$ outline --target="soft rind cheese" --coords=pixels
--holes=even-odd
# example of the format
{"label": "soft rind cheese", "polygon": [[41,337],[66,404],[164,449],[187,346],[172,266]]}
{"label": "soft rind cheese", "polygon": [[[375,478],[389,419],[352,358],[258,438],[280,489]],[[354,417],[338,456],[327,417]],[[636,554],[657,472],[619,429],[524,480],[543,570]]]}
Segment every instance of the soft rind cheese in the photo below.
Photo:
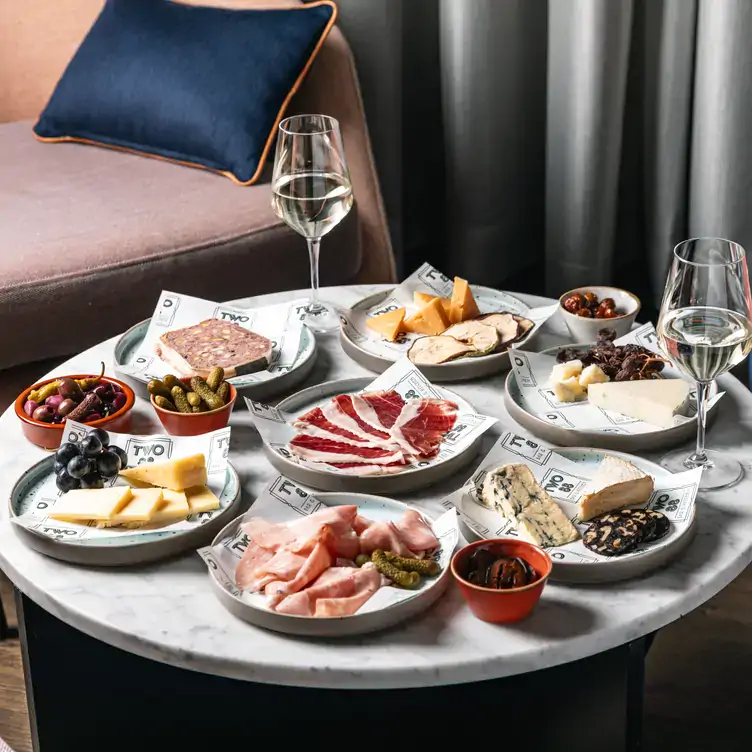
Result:
{"label": "soft rind cheese", "polygon": [[193,486],[205,485],[207,481],[206,460],[202,453],[161,463],[146,463],[120,472],[122,477],[177,491],[182,491]]}
{"label": "soft rind cheese", "polygon": [[406,310],[404,307],[374,317],[366,321],[367,327],[381,335],[385,339],[391,341],[395,341],[404,324],[404,317]]}
{"label": "soft rind cheese", "polygon": [[467,280],[455,276],[449,312],[449,320],[453,324],[478,317],[480,312]]}
{"label": "soft rind cheese", "polygon": [[689,384],[682,379],[653,379],[648,380],[613,382],[589,386],[589,401],[600,408],[625,415],[664,428],[669,428],[675,425],[675,416],[683,413],[686,408],[690,390]]}
{"label": "soft rind cheese", "polygon": [[578,502],[578,516],[583,522],[609,512],[624,508],[642,507],[650,498],[654,489],[654,479],[642,471],[632,463],[606,454],[591,482],[589,491]]}
{"label": "soft rind cheese", "polygon": [[123,509],[106,522],[98,522],[97,527],[113,527],[117,526],[136,527],[142,526],[148,523],[154,514],[163,504],[163,489],[152,487],[148,488],[137,488],[131,489],[132,497]]}
{"label": "soft rind cheese", "polygon": [[542,547],[552,547],[564,545],[578,539],[580,534],[553,498],[538,484],[529,468],[523,464],[508,464],[487,473],[480,495],[483,505],[500,513],[513,524],[520,537]]}
{"label": "soft rind cheese", "polygon": [[220,502],[217,496],[206,486],[200,486],[186,489],[185,494],[191,515],[212,511],[219,508]]}
{"label": "soft rind cheese", "polygon": [[165,489],[163,493],[163,504],[151,517],[150,524],[169,524],[183,520],[191,514],[190,509],[185,492]]}
{"label": "soft rind cheese", "polygon": [[438,335],[444,332],[449,326],[449,321],[439,298],[433,298],[432,300],[412,316],[404,320],[404,329],[409,332],[424,334],[429,336]]}
{"label": "soft rind cheese", "polygon": [[562,381],[554,382],[551,387],[558,402],[574,402],[584,400],[587,396],[587,389],[581,385],[577,376],[572,377]]}
{"label": "soft rind cheese", "polygon": [[132,489],[127,486],[115,486],[110,488],[94,489],[79,489],[70,491],[58,499],[47,516],[57,520],[69,522],[110,521],[129,503],[133,496]]}

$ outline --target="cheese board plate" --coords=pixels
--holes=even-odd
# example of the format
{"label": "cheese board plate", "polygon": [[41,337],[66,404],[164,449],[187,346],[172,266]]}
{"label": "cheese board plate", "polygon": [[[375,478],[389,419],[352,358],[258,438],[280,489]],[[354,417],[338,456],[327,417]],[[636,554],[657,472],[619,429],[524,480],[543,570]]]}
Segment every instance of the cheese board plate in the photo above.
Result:
{"label": "cheese board plate", "polygon": [[[218,496],[221,510],[194,529],[186,530],[171,530],[169,526],[125,537],[115,534],[110,536],[93,538],[79,537],[73,527],[86,531],[86,527],[59,523],[49,517],[30,527],[13,524],[15,531],[29,547],[49,557],[75,564],[109,567],[138,565],[163,559],[195,549],[208,543],[237,513],[241,499],[241,483],[235,468],[228,462],[226,467],[225,484]],[[34,509],[47,508],[55,499],[45,499],[41,487],[54,472],[55,456],[49,456],[27,469],[13,487],[9,501],[11,518],[18,517]]]}
{"label": "cheese board plate", "polygon": [[[406,354],[407,346],[404,342],[388,343],[373,332],[363,331],[355,326],[344,314],[340,331],[340,339],[344,352],[359,364],[378,374],[384,371]],[[463,381],[480,378],[506,370],[510,367],[509,350],[480,356],[468,357],[435,365],[416,365],[431,382],[443,383]],[[477,285],[469,285],[474,297],[482,313],[490,313],[504,311],[523,316],[531,310],[529,306],[509,293]],[[385,290],[366,297],[353,305],[351,311],[362,316],[367,311],[384,304],[384,312],[397,308],[396,304],[390,307],[388,301],[394,290]],[[536,327],[520,341],[519,345],[529,346],[541,327]]]}
{"label": "cheese board plate", "polygon": [[[624,452],[645,452],[667,448],[694,440],[696,433],[696,419],[689,420],[669,428],[656,427],[645,432],[629,433],[627,427],[630,419],[619,420],[621,416],[613,416],[613,424],[606,428],[589,429],[574,427],[567,417],[567,409],[557,409],[552,405],[551,411],[535,414],[529,410],[517,381],[515,371],[511,370],[505,379],[504,404],[511,417],[521,426],[539,438],[559,446],[590,446]],[[574,344],[544,349],[538,354],[556,356],[563,348],[589,349],[592,344]],[[706,425],[711,426],[718,414],[718,399],[711,404]],[[714,381],[710,395],[711,400],[718,395],[718,388]],[[696,404],[692,401],[692,407],[696,411]]]}
{"label": "cheese board plate", "polygon": [[[256,400],[265,400],[289,390],[306,379],[315,365],[317,348],[315,336],[306,326],[302,326],[300,344],[297,357],[291,369],[264,381],[255,381],[250,377],[239,376],[228,379],[236,388],[241,395]],[[146,319],[130,328],[119,338],[114,349],[114,367],[116,374],[132,388],[137,395],[147,400],[151,398],[146,387],[150,378],[145,375],[128,373],[123,370],[123,366],[132,362],[146,335],[151,319]]]}
{"label": "cheese board plate", "polygon": [[[435,577],[426,577],[415,591],[395,591],[390,587],[380,589],[355,614],[343,616],[317,617],[278,613],[267,606],[263,595],[242,591],[236,586],[234,574],[241,553],[247,544],[247,537],[240,529],[240,524],[255,516],[269,519],[267,506],[260,512],[256,510],[263,505],[255,502],[250,511],[228,523],[217,535],[210,547],[198,552],[207,564],[212,588],[222,605],[235,616],[258,627],[289,634],[314,637],[340,637],[364,634],[384,629],[415,616],[429,608],[445,591],[451,578],[449,563],[459,537],[456,515],[452,514],[451,525],[445,524],[449,518],[443,515],[438,521],[418,509],[440,542],[441,548],[430,555],[442,564],[441,572]],[[269,521],[283,522],[319,511],[326,506],[354,505],[358,507],[358,514],[374,522],[397,521],[410,506],[388,498],[356,493],[313,493],[305,499],[305,512],[295,506],[295,500],[276,503],[280,510]]]}
{"label": "cheese board plate", "polygon": [[[666,536],[654,542],[639,545],[635,551],[619,556],[600,556],[587,549],[578,541],[549,551],[553,564],[551,580],[564,583],[590,584],[619,581],[640,577],[666,565],[681,554],[692,541],[697,529],[696,508],[691,488],[682,486],[672,490],[672,474],[657,464],[638,456],[612,451],[605,452],[598,449],[581,447],[555,448],[555,453],[582,467],[584,476],[591,476],[606,456],[615,457],[631,463],[645,473],[652,476],[657,486],[670,489],[653,492],[647,508],[658,510],[669,518],[671,526]],[[499,537],[498,530],[503,521],[499,514],[480,505],[467,494],[463,494],[457,506],[461,514],[467,513],[475,522],[475,529],[461,519],[460,527],[465,537],[470,541]],[[556,501],[570,519],[576,515],[577,505],[562,500],[552,493]],[[479,534],[478,529],[486,529],[486,534]]]}
{"label": "cheese board plate", "polygon": [[466,416],[444,438],[438,459],[414,464],[399,472],[374,475],[352,475],[330,469],[317,462],[300,462],[289,450],[288,443],[296,431],[287,428],[291,421],[313,409],[325,405],[336,395],[357,394],[367,389],[372,381],[368,376],[331,381],[307,388],[279,402],[272,417],[267,414],[269,407],[247,400],[254,419],[258,418],[257,427],[270,425],[271,435],[264,428],[261,432],[264,452],[271,463],[282,475],[307,486],[328,491],[371,493],[396,493],[410,491],[430,486],[450,476],[470,463],[479,451],[482,438],[482,431],[493,423],[493,419],[477,415],[470,404],[454,392],[438,387],[433,388],[439,397],[455,403],[458,407],[458,413]]}

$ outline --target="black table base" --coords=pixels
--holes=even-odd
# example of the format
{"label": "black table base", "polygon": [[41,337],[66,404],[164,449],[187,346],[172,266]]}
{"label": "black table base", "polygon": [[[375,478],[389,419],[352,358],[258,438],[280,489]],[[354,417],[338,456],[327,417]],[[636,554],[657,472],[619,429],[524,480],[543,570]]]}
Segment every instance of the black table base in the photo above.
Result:
{"label": "black table base", "polygon": [[646,640],[642,639],[583,660],[529,674],[471,684],[404,690],[340,690],[292,688],[226,679],[173,667],[131,654],[94,639],[56,619],[25,596],[17,598],[34,748],[38,752],[242,752],[268,748],[281,751],[304,749],[311,752],[418,752],[427,748],[470,750],[472,745],[482,744],[481,752],[508,750],[513,743],[520,752],[579,752],[641,749],[642,703]]}

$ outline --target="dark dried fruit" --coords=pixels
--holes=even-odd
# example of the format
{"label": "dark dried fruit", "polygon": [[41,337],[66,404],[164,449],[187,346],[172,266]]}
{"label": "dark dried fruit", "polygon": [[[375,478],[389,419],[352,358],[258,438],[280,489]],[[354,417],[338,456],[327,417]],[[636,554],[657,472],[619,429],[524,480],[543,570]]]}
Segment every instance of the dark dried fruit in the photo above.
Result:
{"label": "dark dried fruit", "polygon": [[563,306],[564,308],[571,313],[575,313],[579,309],[587,306],[584,296],[578,293],[576,293],[564,299]]}
{"label": "dark dried fruit", "polygon": [[616,304],[613,298],[604,298],[599,302],[599,307],[604,308],[616,309]]}
{"label": "dark dried fruit", "polygon": [[588,307],[584,307],[579,309],[575,312],[575,315],[582,317],[590,318],[594,317],[592,312]]}
{"label": "dark dried fruit", "polygon": [[598,303],[599,303],[598,298],[596,294],[591,292],[586,292],[584,296],[587,306],[592,308],[597,307]]}

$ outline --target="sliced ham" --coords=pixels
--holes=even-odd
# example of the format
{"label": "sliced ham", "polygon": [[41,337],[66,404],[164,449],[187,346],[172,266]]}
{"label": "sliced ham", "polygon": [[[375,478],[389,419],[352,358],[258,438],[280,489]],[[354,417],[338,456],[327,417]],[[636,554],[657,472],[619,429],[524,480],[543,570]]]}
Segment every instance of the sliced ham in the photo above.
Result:
{"label": "sliced ham", "polygon": [[403,540],[400,532],[393,521],[386,522],[375,522],[368,527],[360,536],[360,545],[362,553],[369,554],[377,549],[381,549],[385,551],[390,551],[400,556],[411,558],[415,558],[413,553]]}
{"label": "sliced ham", "polygon": [[255,575],[258,569],[266,565],[275,556],[275,551],[264,548],[255,543],[251,540],[246,548],[236,569],[236,584],[242,589],[252,589],[252,585],[255,579]]}
{"label": "sliced ham", "polygon": [[335,440],[344,440],[357,444],[364,444],[370,446],[392,447],[393,443],[387,433],[383,438],[362,429],[356,420],[341,410],[336,402],[331,401],[322,407],[316,408],[301,416],[293,423],[294,427],[301,429],[306,433],[323,436]]}
{"label": "sliced ham", "polygon": [[402,540],[409,549],[414,552],[430,551],[439,547],[439,542],[429,526],[420,513],[415,510],[409,509],[403,513],[402,518],[394,523]]}
{"label": "sliced ham", "polygon": [[[338,410],[350,418],[356,423],[360,430],[366,434],[387,442],[391,442],[389,433],[381,423],[372,408],[359,397],[355,395],[338,395],[333,398],[331,402],[336,405]],[[356,409],[356,405],[362,404],[361,409]]]}
{"label": "sliced ham", "polygon": [[[324,542],[318,542],[292,579],[284,581],[280,579],[269,582],[264,589],[264,593],[268,597],[270,606],[274,607],[287,596],[301,590],[331,568],[334,563],[332,556]],[[277,555],[284,552],[280,551]]]}
{"label": "sliced ham", "polygon": [[435,456],[438,452],[439,447],[444,436],[455,424],[457,412],[457,405],[446,400],[422,399],[408,401],[390,430],[391,436],[404,451],[425,458]]}
{"label": "sliced ham", "polygon": [[330,462],[384,465],[405,462],[403,451],[358,445],[344,441],[335,441],[302,433],[298,433],[290,442],[289,446],[292,453],[305,460],[317,462]]}
{"label": "sliced ham", "polygon": [[353,400],[353,401],[359,413],[362,409],[367,415],[369,410],[377,417],[378,422],[383,428],[388,429],[392,427],[397,420],[402,410],[406,403],[395,390],[381,392],[365,393]]}

